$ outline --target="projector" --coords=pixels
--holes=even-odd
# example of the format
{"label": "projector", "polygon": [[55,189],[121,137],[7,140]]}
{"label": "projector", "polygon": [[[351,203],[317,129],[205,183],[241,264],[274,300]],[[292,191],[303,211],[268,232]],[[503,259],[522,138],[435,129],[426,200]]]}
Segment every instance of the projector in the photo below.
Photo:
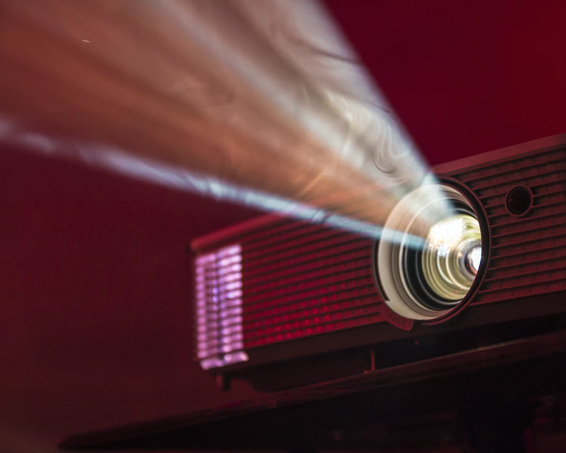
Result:
{"label": "projector", "polygon": [[[202,368],[218,376],[224,386],[231,378],[244,379],[260,390],[278,390],[417,361],[531,335],[563,327],[566,310],[566,136],[562,135],[519,145],[436,166],[434,182],[405,194],[393,207],[378,238],[279,215],[266,215],[192,241],[195,258],[195,358]],[[427,223],[423,221],[440,203],[451,207],[446,216]]]}

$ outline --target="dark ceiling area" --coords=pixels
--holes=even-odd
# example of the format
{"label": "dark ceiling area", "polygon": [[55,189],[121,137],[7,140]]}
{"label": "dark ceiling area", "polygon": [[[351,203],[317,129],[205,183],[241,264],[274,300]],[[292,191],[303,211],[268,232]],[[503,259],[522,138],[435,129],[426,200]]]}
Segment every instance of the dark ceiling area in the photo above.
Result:
{"label": "dark ceiling area", "polygon": [[[101,428],[198,409],[251,396],[254,391],[239,382],[226,394],[217,390],[214,380],[193,363],[191,298],[192,258],[184,249],[195,237],[258,215],[252,210],[153,185],[19,149],[4,140],[0,162],[0,241],[2,254],[0,277],[0,451],[31,453],[56,451],[56,441],[69,433]],[[458,2],[447,0],[327,0],[328,6],[421,150],[426,161],[435,164],[566,131],[563,109],[566,102],[566,35],[564,31],[566,4],[562,1],[492,1]]]}

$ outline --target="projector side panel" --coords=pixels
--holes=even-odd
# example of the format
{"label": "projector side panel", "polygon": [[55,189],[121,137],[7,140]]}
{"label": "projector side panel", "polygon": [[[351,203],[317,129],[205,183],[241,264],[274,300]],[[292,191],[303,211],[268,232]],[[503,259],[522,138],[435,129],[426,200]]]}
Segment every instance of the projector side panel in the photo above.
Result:
{"label": "projector side panel", "polygon": [[248,352],[256,348],[380,322],[380,299],[375,288],[371,266],[373,239],[319,225],[274,217],[265,218],[242,229],[230,231],[222,237],[217,237],[216,248],[197,250],[196,281],[197,358],[204,368],[215,368],[249,360]]}

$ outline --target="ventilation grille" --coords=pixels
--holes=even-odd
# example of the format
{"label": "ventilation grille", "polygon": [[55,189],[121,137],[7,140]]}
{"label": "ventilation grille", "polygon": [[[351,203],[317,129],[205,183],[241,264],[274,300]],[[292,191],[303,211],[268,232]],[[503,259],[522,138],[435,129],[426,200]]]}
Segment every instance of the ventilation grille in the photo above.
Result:
{"label": "ventilation grille", "polygon": [[[491,257],[484,281],[473,303],[482,304],[566,290],[566,150],[553,150],[483,166],[464,172],[457,172],[451,175],[473,190],[485,208],[492,233]],[[512,216],[506,211],[506,194],[517,185],[530,188],[534,196],[532,208],[523,219]]]}
{"label": "ventilation grille", "polygon": [[232,244],[213,253],[199,255],[197,262],[197,297],[198,358],[207,368],[225,365],[223,355],[229,353],[228,360],[234,363],[234,351],[252,348],[323,333],[379,322],[379,297],[375,289],[371,268],[372,240],[355,234],[301,222],[281,219],[266,226],[248,230],[245,234],[231,238]]}
{"label": "ventilation grille", "polygon": [[242,259],[240,246],[234,245],[199,256],[196,261],[196,307],[197,357],[204,369],[219,367],[248,360],[247,354],[243,351],[242,306],[241,290],[242,284]]}

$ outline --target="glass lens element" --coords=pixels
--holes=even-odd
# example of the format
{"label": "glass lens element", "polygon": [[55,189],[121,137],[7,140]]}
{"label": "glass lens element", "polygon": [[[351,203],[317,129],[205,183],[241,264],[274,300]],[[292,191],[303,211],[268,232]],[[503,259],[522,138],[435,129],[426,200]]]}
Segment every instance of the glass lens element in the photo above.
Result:
{"label": "glass lens element", "polygon": [[425,279],[430,288],[437,296],[450,301],[457,301],[463,298],[470,289],[478,270],[481,257],[481,233],[478,220],[470,215],[466,214],[459,214],[439,222],[432,227],[426,241],[422,256],[422,268]]}

